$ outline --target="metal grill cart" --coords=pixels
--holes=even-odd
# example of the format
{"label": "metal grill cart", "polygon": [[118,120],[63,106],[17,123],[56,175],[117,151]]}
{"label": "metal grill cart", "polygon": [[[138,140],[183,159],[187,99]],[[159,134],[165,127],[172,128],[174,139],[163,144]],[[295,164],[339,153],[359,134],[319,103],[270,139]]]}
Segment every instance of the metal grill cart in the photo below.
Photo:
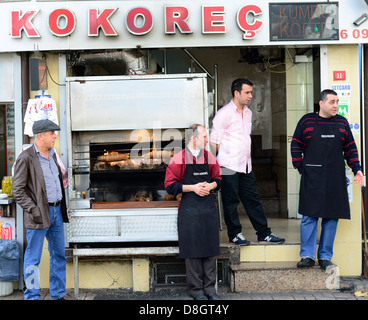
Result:
{"label": "metal grill cart", "polygon": [[[182,149],[185,129],[194,123],[203,124],[208,130],[208,104],[207,81],[205,74],[181,74],[177,75],[142,75],[111,77],[81,77],[67,78],[67,148],[68,160],[70,221],[68,225],[68,243],[74,247],[74,263],[75,277],[78,277],[78,257],[85,244],[94,243],[88,254],[108,255],[112,253],[107,248],[111,242],[115,249],[142,243],[142,247],[149,244],[150,249],[142,250],[147,254],[161,254],[162,250],[152,249],[159,246],[158,242],[177,241],[177,215],[179,201],[165,195],[164,180],[166,167],[174,153]],[[178,253],[177,247],[170,249],[165,254]]]}

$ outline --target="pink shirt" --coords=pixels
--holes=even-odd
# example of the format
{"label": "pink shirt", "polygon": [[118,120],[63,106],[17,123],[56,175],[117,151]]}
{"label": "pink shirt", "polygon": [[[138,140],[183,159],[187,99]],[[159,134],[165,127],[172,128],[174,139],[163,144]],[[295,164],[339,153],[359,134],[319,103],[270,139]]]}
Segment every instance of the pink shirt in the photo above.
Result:
{"label": "pink shirt", "polygon": [[252,111],[246,106],[243,107],[243,115],[241,114],[232,100],[228,104],[221,108],[216,114],[213,120],[213,125],[210,137],[210,141],[219,145],[217,160],[220,166],[228,168],[237,172],[248,173],[252,171],[251,154],[251,139],[250,137],[252,125]]}

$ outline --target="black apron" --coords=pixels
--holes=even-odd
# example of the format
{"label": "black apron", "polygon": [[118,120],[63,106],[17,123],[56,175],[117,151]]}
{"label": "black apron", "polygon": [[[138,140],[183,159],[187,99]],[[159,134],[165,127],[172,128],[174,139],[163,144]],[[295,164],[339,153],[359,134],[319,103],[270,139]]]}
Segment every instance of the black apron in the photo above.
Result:
{"label": "black apron", "polygon": [[319,117],[317,113],[316,121],[309,144],[304,152],[303,165],[303,171],[300,184],[299,203],[299,213],[302,215],[321,218],[346,219],[350,219],[350,210],[347,191],[347,182],[345,172],[345,167],[343,153],[343,144],[335,118],[335,126],[323,126],[319,125]]}
{"label": "black apron", "polygon": [[[213,198],[212,193],[204,197],[200,197],[194,192],[187,192],[182,194],[182,198],[178,212],[178,232],[180,257],[185,258],[201,258],[219,256],[219,230],[218,213]],[[191,153],[185,149],[186,169],[183,184],[188,185],[206,181],[210,184],[211,178],[208,162],[205,156],[205,163],[201,164],[189,164],[187,160],[187,152]]]}

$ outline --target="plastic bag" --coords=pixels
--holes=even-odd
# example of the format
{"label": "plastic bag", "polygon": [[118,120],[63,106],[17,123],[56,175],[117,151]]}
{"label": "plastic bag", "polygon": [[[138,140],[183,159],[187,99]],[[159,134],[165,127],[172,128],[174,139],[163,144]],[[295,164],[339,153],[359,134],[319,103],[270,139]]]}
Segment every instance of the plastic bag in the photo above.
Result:
{"label": "plastic bag", "polygon": [[0,239],[0,281],[17,281],[19,276],[19,256],[20,256],[18,244],[16,240],[8,240]]}

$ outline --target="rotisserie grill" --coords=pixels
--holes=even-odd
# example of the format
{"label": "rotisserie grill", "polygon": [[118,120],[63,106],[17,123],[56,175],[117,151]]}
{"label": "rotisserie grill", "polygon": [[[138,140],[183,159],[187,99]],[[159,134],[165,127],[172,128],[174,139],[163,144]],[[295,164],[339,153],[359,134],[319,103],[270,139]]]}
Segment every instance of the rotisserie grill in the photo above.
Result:
{"label": "rotisserie grill", "polygon": [[[90,193],[95,202],[91,207],[102,207],[102,202],[140,202],[163,201],[172,201],[177,199],[165,193],[164,183],[165,171],[168,164],[175,151],[173,150],[168,151],[164,148],[158,149],[154,143],[144,143],[146,144],[131,143],[94,144],[90,144]],[[136,204],[123,203],[119,205],[125,207],[136,206]],[[168,142],[159,141],[161,146],[166,146]],[[174,206],[178,204],[173,203],[167,205]],[[179,146],[182,141],[178,141]]]}
{"label": "rotisserie grill", "polygon": [[165,172],[172,156],[184,147],[185,130],[193,123],[200,123],[208,127],[207,85],[205,74],[191,74],[187,75],[143,75],[112,77],[95,77],[67,78],[68,115],[67,113],[69,196],[70,222],[68,226],[68,241],[72,243],[151,241],[177,241],[177,214],[180,196],[176,197],[167,194],[164,187]]}

